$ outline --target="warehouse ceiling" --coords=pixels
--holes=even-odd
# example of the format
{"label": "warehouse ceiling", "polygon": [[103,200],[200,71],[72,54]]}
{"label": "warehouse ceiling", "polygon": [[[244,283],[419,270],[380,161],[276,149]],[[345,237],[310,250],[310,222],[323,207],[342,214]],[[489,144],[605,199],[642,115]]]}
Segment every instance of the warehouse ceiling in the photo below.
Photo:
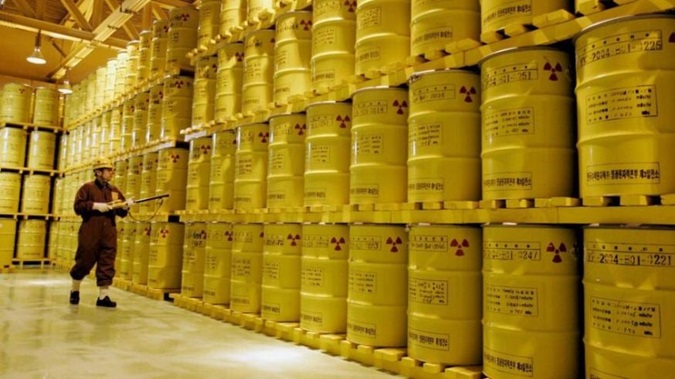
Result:
{"label": "warehouse ceiling", "polygon": [[[0,0],[0,75],[5,75],[39,81],[52,82],[62,80],[68,69],[71,83],[78,83],[98,67],[103,65],[130,41],[137,39],[140,31],[150,29],[154,20],[168,18],[168,11],[174,7],[189,6],[193,0],[17,0]],[[47,62],[44,66],[27,63],[26,59],[33,51],[38,31],[41,31],[41,49]]]}

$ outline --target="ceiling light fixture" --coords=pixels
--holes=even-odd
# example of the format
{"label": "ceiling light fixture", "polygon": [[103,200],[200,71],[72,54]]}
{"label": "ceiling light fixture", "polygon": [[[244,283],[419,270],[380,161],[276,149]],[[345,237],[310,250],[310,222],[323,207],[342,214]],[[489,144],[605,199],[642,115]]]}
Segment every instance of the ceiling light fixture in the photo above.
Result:
{"label": "ceiling light fixture", "polygon": [[58,86],[58,90],[61,94],[68,95],[72,94],[73,92],[70,81],[69,80],[69,69],[66,69],[66,72],[64,76],[64,80],[62,84]]}
{"label": "ceiling light fixture", "polygon": [[41,30],[39,30],[36,36],[34,49],[32,54],[26,58],[28,62],[33,64],[42,65],[46,63],[46,60],[43,55],[41,51]]}

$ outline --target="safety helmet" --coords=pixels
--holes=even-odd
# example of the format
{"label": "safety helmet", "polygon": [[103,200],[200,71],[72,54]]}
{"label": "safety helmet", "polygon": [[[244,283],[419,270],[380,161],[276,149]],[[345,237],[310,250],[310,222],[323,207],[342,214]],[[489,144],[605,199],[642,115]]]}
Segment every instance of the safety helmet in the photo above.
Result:
{"label": "safety helmet", "polygon": [[93,170],[103,169],[107,168],[112,170],[114,166],[110,160],[103,158],[98,158],[94,160],[93,166]]}

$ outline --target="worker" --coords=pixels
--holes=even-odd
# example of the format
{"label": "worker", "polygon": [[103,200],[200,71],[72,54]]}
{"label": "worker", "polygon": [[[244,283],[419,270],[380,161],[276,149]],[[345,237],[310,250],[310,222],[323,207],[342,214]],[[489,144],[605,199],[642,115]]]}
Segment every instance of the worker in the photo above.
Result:
{"label": "worker", "polygon": [[[115,216],[126,217],[129,208],[133,203],[133,199],[126,199],[119,189],[110,183],[113,175],[113,167],[110,161],[100,158],[95,160],[93,170],[95,177],[94,181],[85,183],[77,192],[74,203],[74,210],[83,220],[78,233],[78,246],[75,257],[75,263],[70,272],[72,280],[72,288],[70,292],[70,304],[79,304],[80,296],[80,284],[96,264],[96,279],[99,290],[96,306],[114,308],[118,304],[111,300],[108,291],[115,274],[115,263],[117,239],[116,234]],[[122,203],[122,207],[113,208],[111,204],[114,200]]]}

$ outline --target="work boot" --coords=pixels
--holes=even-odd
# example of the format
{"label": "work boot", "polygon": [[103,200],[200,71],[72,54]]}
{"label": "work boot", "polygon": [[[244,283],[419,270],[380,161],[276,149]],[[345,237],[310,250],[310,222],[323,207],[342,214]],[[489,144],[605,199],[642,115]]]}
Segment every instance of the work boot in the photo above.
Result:
{"label": "work boot", "polygon": [[69,300],[70,304],[75,305],[79,304],[80,298],[79,293],[80,295],[79,291],[75,291],[71,290],[70,292],[70,296]]}
{"label": "work boot", "polygon": [[97,297],[96,306],[100,307],[115,308],[117,304],[108,297],[110,296],[106,296],[102,299],[98,298]]}

